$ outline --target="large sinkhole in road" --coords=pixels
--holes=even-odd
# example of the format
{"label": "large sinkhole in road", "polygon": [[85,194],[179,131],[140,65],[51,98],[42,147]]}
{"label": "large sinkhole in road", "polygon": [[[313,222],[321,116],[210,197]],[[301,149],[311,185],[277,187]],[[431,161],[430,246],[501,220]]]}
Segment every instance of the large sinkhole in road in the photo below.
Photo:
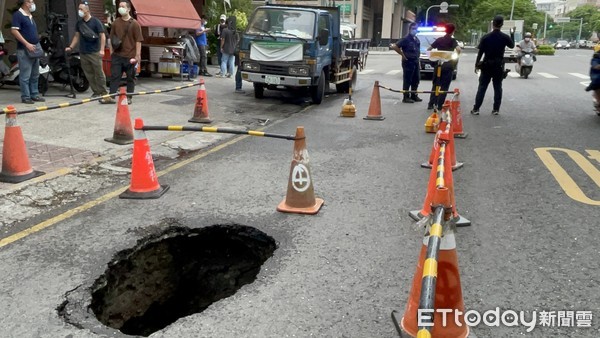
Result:
{"label": "large sinkhole in road", "polygon": [[109,266],[104,274],[96,280],[92,288],[91,308],[100,322],[125,334],[147,336],[188,315],[201,312],[214,302],[232,295],[241,287],[254,281],[262,265],[273,253],[276,248],[275,239],[252,227],[237,225],[216,225],[199,229],[191,229],[179,227],[170,228],[159,235],[152,236],[139,242],[135,248],[119,252]]}

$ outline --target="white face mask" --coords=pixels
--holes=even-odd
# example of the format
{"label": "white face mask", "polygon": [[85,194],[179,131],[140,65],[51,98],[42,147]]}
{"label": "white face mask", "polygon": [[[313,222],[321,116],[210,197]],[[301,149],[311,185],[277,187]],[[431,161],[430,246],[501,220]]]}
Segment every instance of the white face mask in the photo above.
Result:
{"label": "white face mask", "polygon": [[530,38],[525,38],[524,40],[525,42],[529,42],[530,40]]}
{"label": "white face mask", "polygon": [[127,9],[122,7],[118,8],[118,10],[119,14],[123,16],[127,14]]}
{"label": "white face mask", "polygon": [[79,10],[78,12],[78,16],[81,18],[83,18],[85,14],[82,10]]}
{"label": "white face mask", "polygon": [[35,12],[36,8],[36,6],[34,2],[31,6],[30,11],[31,13]]}

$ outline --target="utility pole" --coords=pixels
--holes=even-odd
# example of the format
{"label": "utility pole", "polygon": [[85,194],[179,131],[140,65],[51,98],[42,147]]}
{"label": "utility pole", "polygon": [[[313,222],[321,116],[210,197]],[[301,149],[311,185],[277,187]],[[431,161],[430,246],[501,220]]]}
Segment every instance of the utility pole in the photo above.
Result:
{"label": "utility pole", "polygon": [[543,38],[545,44],[546,42],[546,37],[547,21],[548,14],[546,11],[545,16],[544,25]]}

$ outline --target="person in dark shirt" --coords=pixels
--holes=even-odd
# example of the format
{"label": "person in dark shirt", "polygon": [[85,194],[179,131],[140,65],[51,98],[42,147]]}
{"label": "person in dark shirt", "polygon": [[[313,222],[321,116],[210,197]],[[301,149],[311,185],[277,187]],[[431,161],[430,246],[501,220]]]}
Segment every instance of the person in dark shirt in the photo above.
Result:
{"label": "person in dark shirt", "polygon": [[[440,77],[434,76],[433,79],[432,91],[435,93],[431,93],[427,109],[434,109],[434,105],[440,111],[446,98],[447,93],[442,93],[439,95],[435,95],[436,86],[440,86],[440,91],[446,92],[449,88],[454,70],[453,62],[447,61],[441,65]],[[428,49],[429,50],[436,49],[440,51],[455,51],[460,54],[461,50],[456,39],[455,40],[452,36],[455,30],[455,25],[451,23],[445,25],[446,35],[435,40]],[[439,65],[439,63],[434,70],[434,74],[437,74]]]}
{"label": "person in dark shirt", "polygon": [[[399,40],[394,44],[390,44],[390,48],[392,49],[402,56],[403,80],[403,85],[404,97],[402,101],[404,103],[409,103],[420,102],[423,100],[413,91],[417,91],[420,79],[420,66],[419,62],[420,50],[420,40],[416,37],[417,31],[417,24],[412,22],[409,26],[409,33],[403,38]],[[414,92],[411,94],[407,93],[409,89]]]}
{"label": "person in dark shirt", "polygon": [[594,48],[594,52],[591,60],[590,73],[589,71],[591,83],[584,89],[587,91],[593,91],[594,105],[596,111],[600,116],[600,45],[596,45]]}
{"label": "person in dark shirt", "polygon": [[[70,52],[79,44],[81,66],[92,90],[92,97],[102,96],[107,94],[106,85],[106,78],[102,68],[102,59],[104,55],[106,38],[104,28],[100,20],[92,16],[87,2],[79,3],[78,14],[81,19],[77,23],[75,27],[75,33],[69,46],[65,48],[65,52]],[[106,101],[109,99],[104,99],[101,101]]]}
{"label": "person in dark shirt", "polygon": [[[494,91],[494,97],[492,115],[498,115],[502,99],[502,82],[507,72],[504,71],[504,63],[503,59],[506,46],[514,49],[514,31],[511,29],[511,37],[500,31],[504,21],[503,17],[499,15],[493,18],[493,31],[483,36],[478,47],[479,50],[476,58],[475,69],[476,74],[480,70],[479,84],[474,106],[470,113],[474,115],[479,115],[479,110],[482,104],[488,85],[492,80]],[[483,61],[481,60],[484,54]]]}

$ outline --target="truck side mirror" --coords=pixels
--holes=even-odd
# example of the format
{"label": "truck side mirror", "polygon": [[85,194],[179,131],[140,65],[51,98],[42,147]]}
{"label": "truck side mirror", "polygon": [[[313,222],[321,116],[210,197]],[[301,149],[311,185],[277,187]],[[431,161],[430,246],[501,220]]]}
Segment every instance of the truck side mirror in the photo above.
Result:
{"label": "truck side mirror", "polygon": [[327,45],[329,37],[329,30],[325,28],[326,29],[321,29],[319,32],[318,41],[320,45]]}

